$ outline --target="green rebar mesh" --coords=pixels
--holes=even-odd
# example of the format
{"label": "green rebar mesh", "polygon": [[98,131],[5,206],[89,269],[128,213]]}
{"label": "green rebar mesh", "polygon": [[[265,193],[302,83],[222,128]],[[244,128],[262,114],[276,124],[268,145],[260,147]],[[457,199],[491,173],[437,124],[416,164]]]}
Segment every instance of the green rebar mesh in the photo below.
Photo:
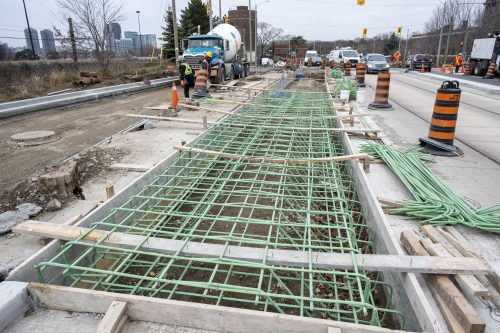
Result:
{"label": "green rebar mesh", "polygon": [[402,151],[396,149],[390,146],[381,144],[366,144],[361,146],[361,151],[384,161],[399,178],[413,196],[415,200],[406,200],[402,202],[403,208],[392,209],[390,213],[406,215],[421,221],[422,224],[430,224],[435,226],[461,224],[491,232],[500,233],[500,204],[485,208],[479,209],[471,206],[469,202],[445,183],[429,169],[425,162],[431,160],[431,156],[417,151],[415,147]]}
{"label": "green rebar mesh", "polygon": [[[220,257],[216,258],[185,257],[177,253],[169,255],[143,251],[140,247],[129,249],[107,246],[102,242],[115,231],[124,233],[194,242],[275,249],[305,251],[311,259],[314,252],[371,253],[375,251],[356,196],[349,162],[299,164],[254,162],[246,160],[232,160],[186,151],[149,184],[120,207],[113,209],[106,218],[93,224],[91,229],[107,230],[106,236],[91,245],[79,239],[67,242],[56,256],[36,266],[40,282],[58,282],[62,276],[64,285],[114,292],[220,305],[382,326],[392,326],[395,318],[403,325],[402,315],[390,307],[391,288],[380,280],[377,273],[354,270],[318,269],[311,266],[302,268],[272,265],[263,260],[257,263]],[[272,90],[257,98],[251,106],[242,107],[196,139],[189,147],[246,156],[285,159],[314,158],[344,155],[344,150],[338,133],[326,130],[336,126],[336,122],[326,116],[335,115],[328,95],[324,92],[308,94]]]}

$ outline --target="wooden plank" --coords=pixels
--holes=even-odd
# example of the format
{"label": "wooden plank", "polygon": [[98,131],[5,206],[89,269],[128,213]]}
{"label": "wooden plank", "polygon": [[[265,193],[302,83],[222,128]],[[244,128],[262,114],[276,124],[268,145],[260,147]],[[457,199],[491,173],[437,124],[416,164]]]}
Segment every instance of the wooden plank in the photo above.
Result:
{"label": "wooden plank", "polygon": [[[136,114],[127,114],[123,116],[134,118],[147,119],[166,121],[173,122],[187,123],[194,124],[202,124],[203,126],[203,121],[199,121],[195,120],[187,119],[174,118],[170,117],[152,116]],[[216,124],[216,122],[208,122],[208,124],[213,125],[211,124]]]}
{"label": "wooden plank", "polygon": [[[491,294],[487,288],[483,286],[479,280],[472,275],[455,275],[454,277],[458,284],[460,285],[462,289],[472,295],[487,298],[491,298]],[[433,256],[446,257],[453,257],[450,252],[449,252],[439,243],[434,244],[427,240],[423,239],[420,241],[428,253]]]}
{"label": "wooden plank", "polygon": [[125,323],[127,315],[125,314],[126,310],[127,304],[126,302],[117,301],[113,301],[110,305],[105,314],[103,318],[94,332],[95,333],[118,333],[121,329]]}
{"label": "wooden plank", "polygon": [[229,114],[233,114],[231,113],[233,112],[220,110],[204,107],[180,103],[177,105],[182,106],[191,109],[196,109],[205,111],[212,112],[220,113],[228,115]]}
{"label": "wooden plank", "polygon": [[288,116],[279,117],[259,116],[255,116],[242,114],[238,114],[239,119],[240,118],[261,119],[270,120],[274,119],[281,120],[310,120],[314,121],[334,119],[350,119],[358,117],[371,116],[368,114],[345,115],[324,116],[316,117],[297,116],[293,116],[287,117]]}
{"label": "wooden plank", "polygon": [[366,154],[348,155],[323,158],[297,159],[284,159],[268,158],[252,157],[241,155],[233,154],[201,149],[191,147],[181,146],[174,146],[174,149],[182,151],[189,151],[206,154],[206,155],[219,156],[225,158],[239,160],[244,160],[256,162],[273,163],[278,163],[285,164],[283,163],[294,164],[323,163],[344,161],[353,160],[366,160],[369,156]]}
{"label": "wooden plank", "polygon": [[340,328],[336,327],[328,327],[328,329],[327,333],[342,333],[342,330]]}
{"label": "wooden plank", "polygon": [[[305,251],[283,250],[258,248],[193,242],[152,237],[99,230],[91,230],[87,228],[72,226],[64,226],[31,220],[18,224],[14,229],[15,232],[65,240],[79,239],[85,242],[94,243],[100,240],[100,244],[131,250],[137,249],[164,254],[176,254],[188,257],[213,258],[223,258],[253,262],[265,262],[271,265],[277,265],[297,267],[309,267],[325,269],[344,269],[351,270],[356,267],[360,270],[422,273],[435,274],[469,274],[473,272],[477,274],[486,274],[490,271],[489,267],[476,258],[453,258],[367,254],[334,253],[316,252],[310,253]],[[87,235],[81,239],[81,235]]]}
{"label": "wooden plank", "polygon": [[114,196],[114,187],[113,185],[110,185],[106,186],[106,194],[108,199],[109,199]]}
{"label": "wooden plank", "polygon": [[436,228],[461,254],[468,257],[473,256],[478,257],[476,258],[485,260],[481,253],[474,248],[458,231],[457,229],[452,226],[445,226],[442,228]]}
{"label": "wooden plank", "polygon": [[[392,208],[400,208],[404,207],[402,203],[392,200],[381,197],[377,197],[377,198],[380,203]],[[370,162],[371,163],[372,163],[371,159]]]}
{"label": "wooden plank", "polygon": [[424,234],[430,238],[434,243],[441,243],[444,247],[448,249],[452,256],[458,257],[461,256],[461,253],[451,245],[449,241],[444,237],[439,232],[436,228],[430,225],[424,225],[420,227]]}
{"label": "wooden plank", "polygon": [[447,323],[451,333],[465,333],[465,332],[461,325],[455,317],[444,300],[443,299],[438,293],[434,291],[433,294],[435,298],[437,304]]}
{"label": "wooden plank", "polygon": [[229,126],[239,127],[258,128],[264,128],[276,130],[277,129],[289,130],[308,131],[326,131],[341,132],[364,133],[371,132],[373,133],[381,131],[378,129],[356,128],[312,128],[298,127],[278,126],[256,125],[249,124],[229,123],[224,123],[220,125]]}
{"label": "wooden plank", "polygon": [[[446,303],[456,319],[457,319],[467,333],[482,333],[485,329],[485,324],[474,309],[454,284],[452,280],[448,276],[442,275],[427,275],[436,291],[443,299]],[[429,255],[417,237],[411,232],[402,232],[400,237],[409,238],[401,241],[410,255],[411,254],[426,253],[427,257]],[[452,257],[444,259],[450,260],[454,257]]]}
{"label": "wooden plank", "polygon": [[123,170],[132,171],[145,172],[150,170],[153,166],[137,164],[116,163],[115,163],[108,167],[112,170]]}
{"label": "wooden plank", "polygon": [[327,332],[328,327],[336,327],[341,329],[343,333],[403,333],[405,332],[373,326],[352,323],[267,312],[181,301],[92,290],[35,283],[30,283],[27,289],[37,305],[44,308],[78,312],[93,312],[104,313],[113,301],[127,302],[127,314],[130,320],[136,320],[161,323],[170,325],[223,332],[256,333],[274,333],[278,332],[297,333],[310,333]]}

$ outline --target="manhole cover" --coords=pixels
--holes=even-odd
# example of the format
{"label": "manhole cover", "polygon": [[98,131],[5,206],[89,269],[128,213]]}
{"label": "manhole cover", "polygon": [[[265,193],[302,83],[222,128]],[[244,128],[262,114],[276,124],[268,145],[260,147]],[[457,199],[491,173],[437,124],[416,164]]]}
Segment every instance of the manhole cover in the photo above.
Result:
{"label": "manhole cover", "polygon": [[26,146],[39,145],[49,143],[60,139],[59,135],[52,131],[30,131],[16,134],[11,136],[11,140],[16,143],[20,145],[28,145]]}

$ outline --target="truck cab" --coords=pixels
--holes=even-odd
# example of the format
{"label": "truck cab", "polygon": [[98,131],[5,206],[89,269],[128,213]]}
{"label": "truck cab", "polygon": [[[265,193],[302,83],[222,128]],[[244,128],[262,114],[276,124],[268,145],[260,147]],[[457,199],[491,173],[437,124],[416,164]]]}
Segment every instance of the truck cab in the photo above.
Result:
{"label": "truck cab", "polygon": [[473,75],[482,76],[486,74],[490,62],[494,61],[496,64],[496,70],[497,74],[500,73],[500,35],[497,34],[492,37],[479,39],[474,40],[472,51],[469,60]]}
{"label": "truck cab", "polygon": [[183,55],[187,63],[192,67],[195,72],[201,68],[201,63],[206,52],[212,52],[211,67],[209,74],[210,81],[214,83],[222,83],[228,78],[233,78],[246,77],[249,72],[249,62],[238,59],[238,52],[241,46],[241,36],[238,31],[234,26],[227,24],[220,24],[205,35],[194,34],[188,38],[188,46]]}

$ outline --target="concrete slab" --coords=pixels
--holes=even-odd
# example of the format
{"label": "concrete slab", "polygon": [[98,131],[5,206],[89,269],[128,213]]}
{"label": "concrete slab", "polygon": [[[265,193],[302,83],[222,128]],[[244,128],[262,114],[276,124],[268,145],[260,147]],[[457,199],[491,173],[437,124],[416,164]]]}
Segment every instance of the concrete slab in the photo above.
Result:
{"label": "concrete slab", "polygon": [[22,316],[30,309],[30,303],[27,291],[27,283],[21,282],[3,281],[5,282],[0,283],[0,332],[11,323]]}

